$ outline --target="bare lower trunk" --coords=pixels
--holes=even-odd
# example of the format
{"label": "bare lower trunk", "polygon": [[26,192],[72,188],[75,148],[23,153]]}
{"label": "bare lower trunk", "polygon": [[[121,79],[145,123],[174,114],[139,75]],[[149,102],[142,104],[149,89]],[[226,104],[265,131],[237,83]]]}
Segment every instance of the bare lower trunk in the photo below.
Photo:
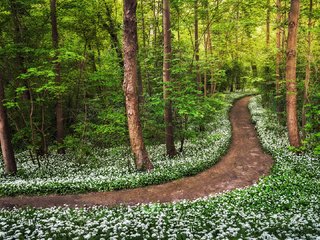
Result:
{"label": "bare lower trunk", "polygon": [[164,43],[164,50],[163,73],[163,84],[164,82],[163,91],[163,95],[165,104],[164,113],[164,117],[166,129],[165,131],[166,149],[168,156],[172,157],[176,155],[176,151],[174,141],[174,129],[173,122],[172,103],[170,99],[170,95],[171,91],[168,85],[170,82],[170,72],[171,50],[171,40],[170,17],[170,5],[169,0],[163,0],[163,21]]}
{"label": "bare lower trunk", "polygon": [[195,52],[196,70],[196,78],[198,91],[201,91],[202,89],[201,83],[201,79],[199,63],[200,58],[199,53],[199,33],[198,8],[198,0],[194,0],[194,27],[195,31],[194,35],[195,39]]}
{"label": "bare lower trunk", "polygon": [[305,106],[309,101],[308,97],[309,95],[309,90],[311,71],[311,57],[312,53],[311,50],[312,38],[311,34],[312,26],[312,22],[313,4],[313,0],[310,0],[309,13],[308,25],[307,48],[307,57],[306,72],[304,86],[304,95],[303,99],[302,116],[302,121],[303,137],[305,138],[306,133],[305,132],[305,128],[304,130],[307,121],[306,114],[306,110]]}
{"label": "bare lower trunk", "polygon": [[[216,90],[216,82],[214,78],[214,69],[213,65],[210,60],[210,86],[211,86],[210,91],[211,94],[214,94]],[[213,49],[211,35],[211,28],[209,24],[208,37],[207,41],[208,45],[208,48],[210,56],[210,58],[211,60],[213,57]]]}
{"label": "bare lower trunk", "polygon": [[300,0],[291,0],[291,5],[289,18],[288,25],[288,40],[287,51],[286,74],[286,83],[287,91],[286,95],[287,119],[287,123],[289,139],[291,146],[298,147],[300,146],[300,140],[298,124],[297,111],[297,90],[296,75],[297,53],[297,46],[298,26],[298,22],[300,10]]}
{"label": "bare lower trunk", "polygon": [[126,104],[126,110],[128,122],[129,134],[132,151],[135,157],[135,161],[136,169],[142,171],[146,170],[150,170],[154,167],[149,159],[148,154],[145,147],[142,135],[142,129],[140,121],[137,88],[137,33],[136,10],[137,4],[136,0],[124,0],[124,35],[123,39],[124,43],[124,76],[123,89],[125,94]]}
{"label": "bare lower trunk", "polygon": [[276,96],[277,110],[278,114],[281,110],[279,100],[280,96],[280,86],[281,76],[281,72],[280,68],[282,55],[281,52],[281,26],[280,28],[281,20],[281,0],[277,0],[277,24],[278,26],[276,36],[276,45],[277,49],[276,62]]}
{"label": "bare lower trunk", "polygon": [[9,128],[9,124],[7,119],[7,115],[5,107],[3,106],[4,96],[4,85],[3,80],[1,75],[0,77],[0,140],[2,153],[4,164],[4,169],[6,174],[15,174],[17,170],[14,154],[13,147],[11,142],[11,138]]}
{"label": "bare lower trunk", "polygon": [[[64,147],[62,147],[64,140],[64,125],[63,108],[61,96],[58,94],[56,106],[55,110],[56,118],[56,140],[58,144],[58,153],[62,154],[66,153]],[[57,60],[59,55],[58,51],[59,45],[59,36],[57,22],[56,4],[57,6],[56,0],[50,0],[51,28],[52,26],[52,45],[56,52],[55,60]],[[55,63],[55,72],[56,76],[55,80],[58,87],[61,83],[61,66],[60,62],[56,62],[58,63]]]}

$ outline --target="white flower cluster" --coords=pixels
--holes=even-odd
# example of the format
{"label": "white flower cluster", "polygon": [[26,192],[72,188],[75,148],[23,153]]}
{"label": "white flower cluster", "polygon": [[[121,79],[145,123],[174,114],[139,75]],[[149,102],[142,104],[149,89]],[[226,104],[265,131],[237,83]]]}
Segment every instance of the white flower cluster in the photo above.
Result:
{"label": "white flower cluster", "polygon": [[[5,177],[0,178],[0,196],[26,194],[69,193],[77,193],[91,191],[106,191],[118,189],[131,188],[161,183],[197,173],[213,165],[228,148],[231,137],[231,127],[227,115],[228,110],[233,100],[244,95],[244,93],[236,93],[226,97],[227,104],[221,111],[217,112],[216,117],[213,121],[207,128],[208,131],[202,134],[195,139],[186,140],[184,147],[184,152],[180,154],[173,159],[170,159],[164,155],[165,149],[164,145],[149,146],[148,150],[151,159],[155,167],[154,171],[150,173],[139,173],[133,170],[133,160],[128,147],[121,147],[105,149],[92,149],[92,155],[82,161],[86,163],[80,164],[72,153],[64,155],[53,154],[48,157],[40,159],[40,167],[37,161],[31,160],[27,152],[22,153],[17,155],[19,173],[16,177]],[[2,168],[0,169],[0,175],[3,175]]]}
{"label": "white flower cluster", "polygon": [[236,190],[214,197],[209,197],[192,201],[185,201],[168,204],[158,204],[138,205],[134,207],[125,207],[111,208],[95,207],[86,209],[62,207],[46,209],[26,209],[0,210],[0,239],[7,239],[162,239],[301,239],[320,239],[320,203],[319,160],[309,155],[294,155],[287,149],[288,143],[282,127],[278,126],[276,118],[259,105],[259,97],[254,97],[251,102],[250,107],[263,147],[273,155],[275,162],[271,175],[262,179],[259,183],[249,188]]}

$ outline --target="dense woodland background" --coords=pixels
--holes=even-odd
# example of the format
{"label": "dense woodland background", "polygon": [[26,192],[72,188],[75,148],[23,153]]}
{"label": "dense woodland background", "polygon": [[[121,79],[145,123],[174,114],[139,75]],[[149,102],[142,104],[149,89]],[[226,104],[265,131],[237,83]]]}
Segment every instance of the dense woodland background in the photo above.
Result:
{"label": "dense woodland background", "polygon": [[[65,0],[56,1],[32,0],[2,0],[0,4],[0,96],[6,111],[15,152],[28,151],[32,159],[57,151],[62,154],[66,151],[73,151],[80,157],[90,155],[93,148],[106,148],[129,144],[124,92],[122,86],[124,77],[123,30],[123,2],[118,0],[85,0],[81,1]],[[162,0],[138,0],[137,9],[138,50],[137,63],[137,89],[139,100],[139,109],[144,140],[147,145],[165,143],[168,127],[173,127],[176,149],[166,152],[172,155],[177,151],[183,151],[184,140],[206,130],[206,125],[224,103],[221,93],[256,89],[262,94],[264,105],[277,112],[279,122],[286,125],[286,72],[289,1],[251,0],[170,0],[171,26],[164,24],[165,9]],[[295,151],[311,151],[320,154],[320,111],[319,52],[320,30],[319,21],[320,13],[319,2],[314,0],[301,0],[300,5],[297,60],[298,124],[302,134],[302,144],[295,145]],[[165,124],[164,111],[170,105],[172,115],[172,125]],[[166,68],[171,69],[166,82],[163,77],[165,62],[171,63]],[[164,26],[169,26],[170,34],[166,37]]]}

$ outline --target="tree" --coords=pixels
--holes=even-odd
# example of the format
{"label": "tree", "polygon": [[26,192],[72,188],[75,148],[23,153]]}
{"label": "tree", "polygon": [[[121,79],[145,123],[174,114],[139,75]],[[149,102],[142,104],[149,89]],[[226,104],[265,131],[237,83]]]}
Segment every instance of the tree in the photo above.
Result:
{"label": "tree", "polygon": [[[21,21],[22,16],[23,14],[27,15],[27,4],[14,0],[10,0],[9,3],[14,32],[13,31],[14,38],[13,36],[13,41],[16,46],[18,50],[16,54],[15,65],[16,65],[17,75],[21,74],[26,73],[25,60],[22,49],[25,45],[25,36],[26,38],[24,31],[25,30]],[[23,84],[26,90],[23,93],[22,98],[26,101],[30,99],[29,85],[27,81],[25,80]]]}
{"label": "tree", "polygon": [[164,49],[163,72],[163,84],[164,82],[163,91],[163,96],[165,104],[164,113],[164,118],[166,127],[165,132],[166,138],[165,136],[166,148],[168,156],[172,157],[176,155],[176,151],[174,143],[174,131],[173,122],[172,103],[170,99],[170,72],[171,50],[171,40],[170,17],[170,5],[169,0],[163,0],[163,15]]}
{"label": "tree", "polygon": [[3,159],[4,163],[5,173],[8,174],[16,174],[17,168],[15,159],[14,154],[13,146],[12,146],[10,133],[9,129],[9,125],[7,117],[7,113],[5,107],[3,103],[5,98],[4,93],[4,81],[1,75],[0,76],[0,140]]}
{"label": "tree", "polygon": [[266,24],[266,43],[267,49],[269,49],[270,43],[270,11],[271,13],[270,4],[270,0],[267,0],[267,7],[266,5],[267,9]]}
{"label": "tree", "polygon": [[304,95],[303,99],[302,116],[302,121],[303,137],[305,137],[305,131],[304,129],[307,121],[306,114],[306,110],[305,106],[309,101],[309,89],[311,73],[311,61],[312,53],[311,49],[312,43],[312,37],[311,32],[312,28],[312,24],[313,4],[313,0],[310,0],[309,7],[308,25],[307,44],[307,54],[306,58],[307,62],[306,65],[306,69],[304,85]]}
{"label": "tree", "polygon": [[197,87],[200,92],[202,88],[201,85],[201,77],[199,63],[200,59],[199,52],[200,43],[199,38],[199,28],[198,9],[198,0],[194,0],[194,29],[195,47],[194,52],[195,50],[196,71],[196,75]]}
{"label": "tree", "polygon": [[[50,13],[51,17],[52,37],[52,42],[53,48],[56,52],[55,53],[55,73],[56,75],[55,80],[57,85],[61,85],[61,65],[58,59],[59,53],[58,54],[59,44],[59,36],[57,22],[56,4],[57,6],[56,0],[50,0]],[[62,100],[60,95],[58,92],[58,95],[55,109],[56,119],[56,140],[59,146],[58,149],[58,153],[63,154],[65,153],[65,149],[60,145],[63,145],[64,139],[64,126],[63,105]]]}
{"label": "tree", "polygon": [[281,48],[281,26],[280,28],[281,20],[281,0],[277,0],[276,4],[277,10],[277,16],[276,20],[277,24],[276,41],[277,54],[276,55],[276,94],[277,108],[277,112],[279,113],[281,108],[280,107],[279,103],[280,93],[280,82],[281,76],[280,71],[281,57],[282,59]]}
{"label": "tree", "polygon": [[148,156],[144,143],[142,134],[142,130],[139,113],[139,106],[137,90],[137,33],[136,10],[137,4],[136,0],[124,0],[124,34],[123,38],[124,48],[124,76],[123,89],[125,94],[126,108],[127,118],[129,131],[129,135],[132,151],[135,157],[135,161],[136,169],[140,171],[150,170],[154,168]]}
{"label": "tree", "polygon": [[[122,51],[118,38],[118,29],[116,21],[112,18],[112,6],[110,6],[110,4],[105,1],[104,0],[106,21],[104,21],[102,25],[104,29],[106,29],[110,36],[111,40],[111,44],[112,48],[114,48],[116,52],[118,57],[120,69],[121,68],[123,67],[123,60]],[[101,18],[101,15],[98,16]]]}
{"label": "tree", "polygon": [[288,23],[288,37],[287,50],[286,73],[286,86],[287,90],[286,95],[287,120],[288,133],[289,137],[290,145],[296,147],[300,147],[300,140],[298,124],[297,109],[297,89],[296,76],[297,54],[297,49],[298,27],[298,22],[300,10],[300,0],[291,0],[291,4]]}

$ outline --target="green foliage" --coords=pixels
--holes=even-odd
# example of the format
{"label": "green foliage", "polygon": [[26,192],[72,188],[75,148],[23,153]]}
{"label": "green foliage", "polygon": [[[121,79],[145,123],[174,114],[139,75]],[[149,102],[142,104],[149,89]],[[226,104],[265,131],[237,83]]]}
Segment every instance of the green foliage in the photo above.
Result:
{"label": "green foliage", "polygon": [[[152,239],[259,239],[317,239],[320,233],[319,227],[320,215],[319,197],[320,187],[319,183],[320,165],[319,160],[307,154],[298,156],[287,151],[288,141],[283,127],[277,123],[275,115],[266,110],[255,99],[249,104],[263,147],[273,155],[275,162],[271,174],[261,179],[257,183],[250,187],[192,201],[184,201],[163,204],[159,203],[141,204],[134,206],[122,206],[113,208],[101,207],[80,208],[58,207],[43,209],[4,209],[0,211],[0,223],[3,229],[3,238],[17,237],[34,239],[45,238],[76,238],[80,235],[88,239],[101,238]],[[264,129],[264,124],[274,125],[275,128]],[[120,183],[118,187],[124,187]]]}
{"label": "green foliage", "polygon": [[318,92],[313,95],[310,100],[311,103],[310,103],[305,106],[306,107],[307,115],[306,113],[307,120],[307,124],[305,125],[305,129],[304,129],[307,135],[305,140],[304,141],[304,146],[308,149],[312,149],[315,154],[320,155],[320,93]]}

